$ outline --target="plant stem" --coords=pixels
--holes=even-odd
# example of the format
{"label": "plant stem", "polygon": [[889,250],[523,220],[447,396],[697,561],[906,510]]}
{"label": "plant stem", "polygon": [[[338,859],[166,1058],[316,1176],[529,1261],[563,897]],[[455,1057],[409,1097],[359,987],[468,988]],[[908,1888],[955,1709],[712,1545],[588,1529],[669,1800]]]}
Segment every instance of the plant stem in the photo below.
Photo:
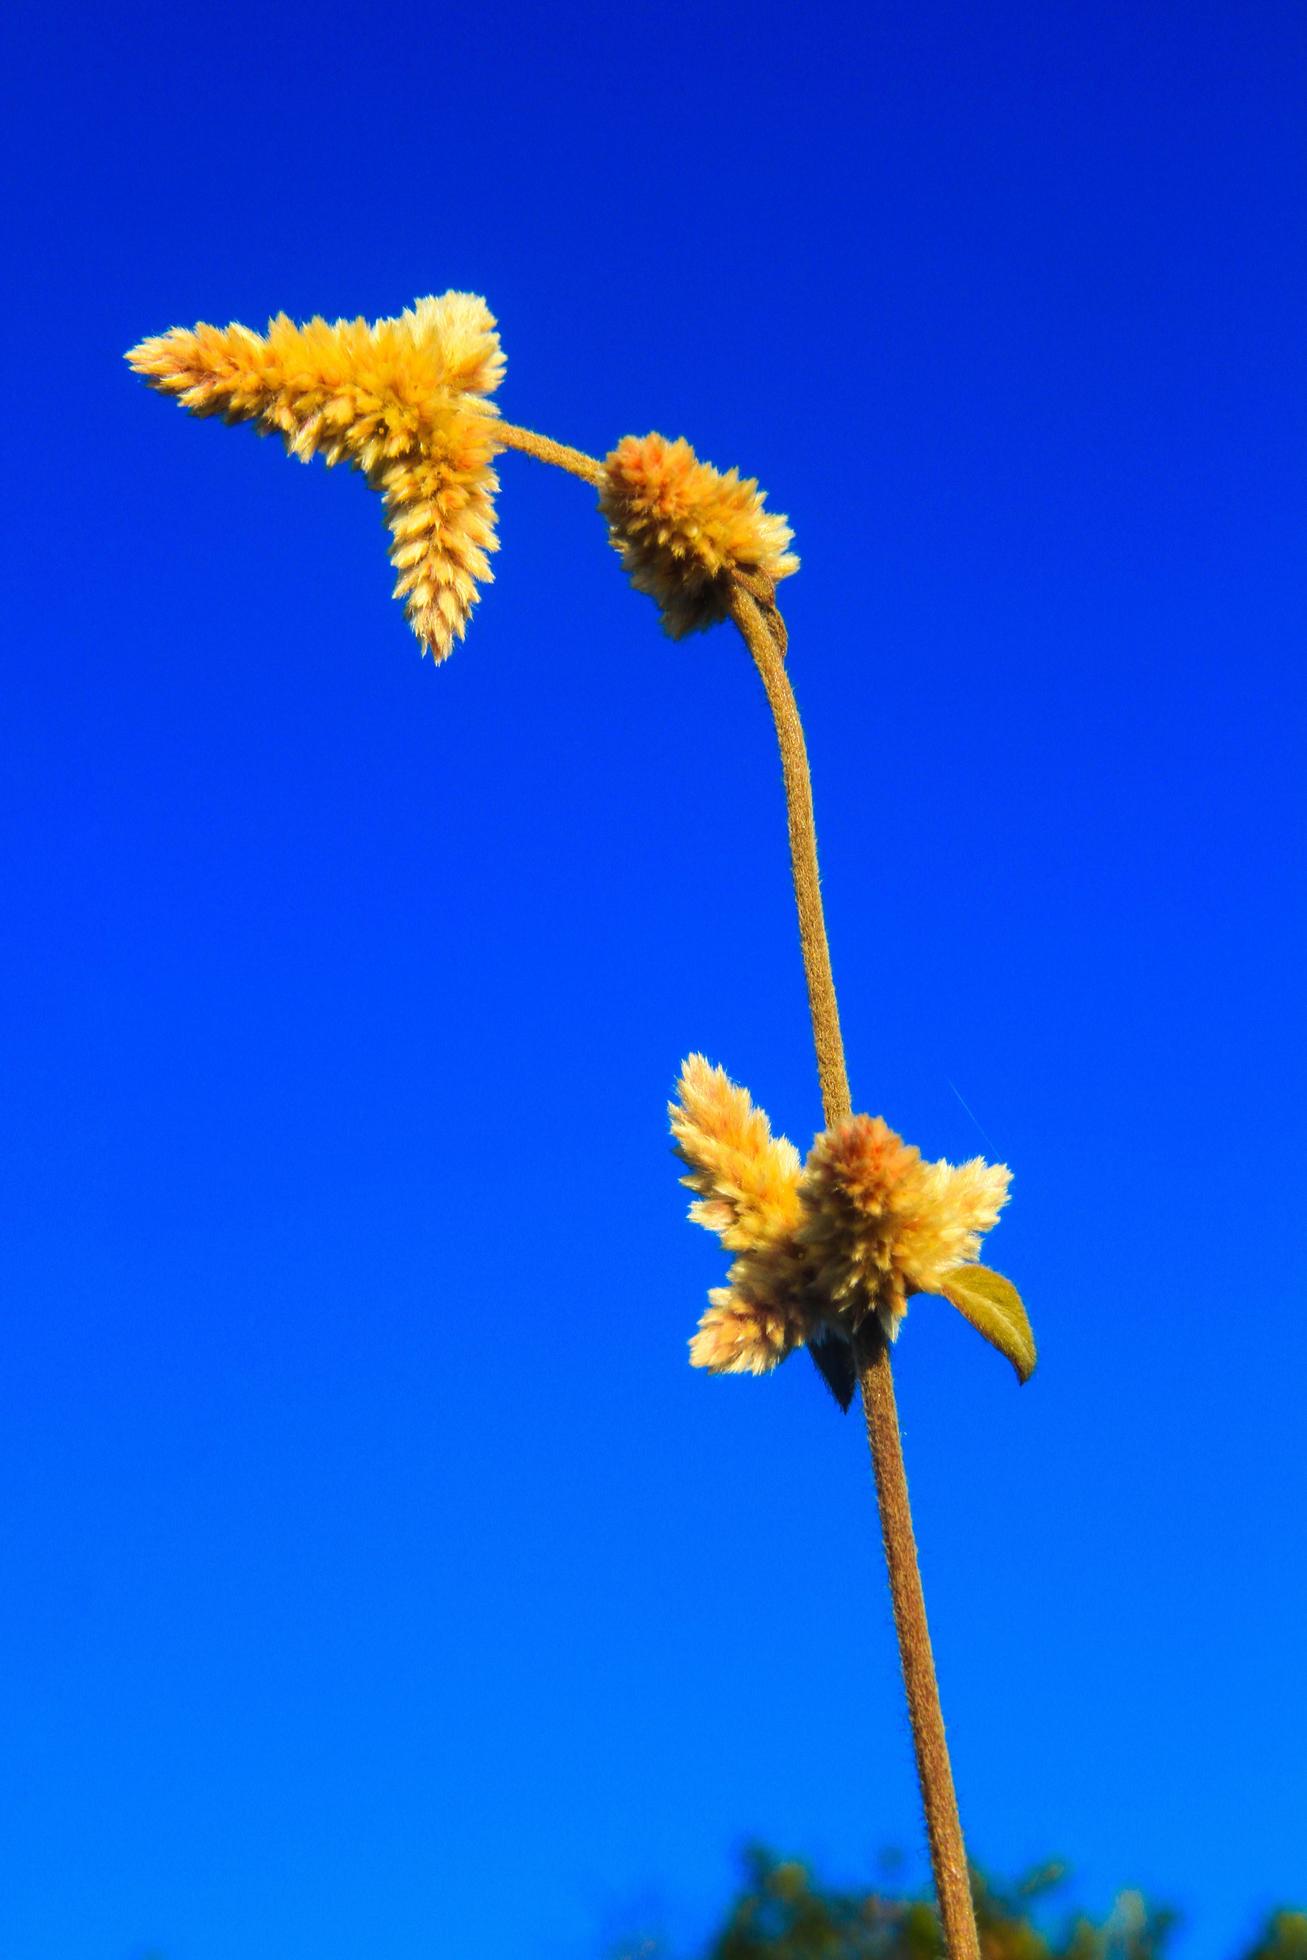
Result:
{"label": "plant stem", "polygon": [[[929,1635],[896,1408],[888,1342],[874,1316],[854,1340],[854,1358],[861,1389],[889,1576],[890,1590],[940,1915],[950,1960],[979,1960],[979,1947],[964,1846]],[[825,1121],[830,1127],[852,1111],[820,890],[810,776],[801,721],[783,658],[784,631],[768,617],[775,612],[749,590],[737,584],[730,611],[760,674],[775,721],[785,787],[794,887]]]}
{"label": "plant stem", "polygon": [[494,439],[503,447],[515,449],[563,469],[596,487],[601,487],[606,473],[601,462],[581,451],[542,435],[495,418],[493,424]]}
{"label": "plant stem", "polygon": [[[965,1853],[930,1640],[908,1494],[888,1344],[874,1317],[854,1340],[854,1360],[861,1389],[884,1542],[892,1602],[941,1921],[950,1960],[979,1960],[979,1947]],[[729,609],[762,678],[775,723],[784,780],[794,889],[823,1108],[828,1127],[850,1115],[852,1106],[820,890],[810,773],[801,721],[784,662],[787,635],[768,580],[737,576]],[[605,476],[603,464],[583,452],[497,419],[494,432],[504,447],[516,449],[601,487]]]}
{"label": "plant stem", "polygon": [[979,1948],[964,1845],[933,1658],[909,1501],[888,1344],[878,1319],[873,1315],[855,1338],[854,1350],[875,1477],[891,1594],[935,1884],[947,1950],[954,1960],[978,1960]]}
{"label": "plant stem", "polygon": [[759,671],[773,715],[780,751],[786,800],[794,889],[823,1108],[828,1127],[851,1113],[851,1100],[820,891],[810,775],[801,721],[775,633],[754,596],[737,588],[732,600],[732,614]]}

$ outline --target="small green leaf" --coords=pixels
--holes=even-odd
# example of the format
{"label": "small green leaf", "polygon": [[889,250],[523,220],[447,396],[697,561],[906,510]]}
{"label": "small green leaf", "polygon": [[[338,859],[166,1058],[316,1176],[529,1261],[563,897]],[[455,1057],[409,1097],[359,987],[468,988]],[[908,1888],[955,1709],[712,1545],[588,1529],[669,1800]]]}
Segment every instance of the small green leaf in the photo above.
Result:
{"label": "small green leaf", "polygon": [[1022,1382],[1029,1380],[1036,1363],[1036,1346],[1026,1311],[1016,1288],[1002,1275],[981,1265],[969,1264],[954,1270],[937,1289],[975,1328],[979,1333],[1009,1359]]}

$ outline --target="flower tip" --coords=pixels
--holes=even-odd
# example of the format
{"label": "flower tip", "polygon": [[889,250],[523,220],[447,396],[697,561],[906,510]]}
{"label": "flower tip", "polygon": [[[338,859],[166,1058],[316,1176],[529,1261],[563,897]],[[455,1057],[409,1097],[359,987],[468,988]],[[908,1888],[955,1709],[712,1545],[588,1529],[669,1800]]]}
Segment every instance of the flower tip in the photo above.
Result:
{"label": "flower tip", "polygon": [[711,1304],[689,1344],[691,1364],[712,1373],[762,1375],[770,1372],[805,1339],[805,1327],[797,1315],[780,1307],[741,1300],[731,1289],[715,1289]]}
{"label": "flower tip", "polygon": [[124,353],[123,358],[133,373],[150,377],[157,370],[165,342],[165,336],[150,336],[140,340]]}

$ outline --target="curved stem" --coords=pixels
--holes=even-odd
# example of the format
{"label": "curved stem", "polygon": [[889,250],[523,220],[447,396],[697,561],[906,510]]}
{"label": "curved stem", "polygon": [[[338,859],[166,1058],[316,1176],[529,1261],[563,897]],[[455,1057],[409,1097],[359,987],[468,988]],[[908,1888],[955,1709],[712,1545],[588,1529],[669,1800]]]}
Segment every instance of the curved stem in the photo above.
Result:
{"label": "curved stem", "polygon": [[851,1114],[851,1101],[820,889],[810,774],[801,722],[777,637],[758,602],[749,592],[736,588],[730,609],[763,681],[776,728],[785,787],[793,881],[824,1114],[828,1126]]}
{"label": "curved stem", "polygon": [[[928,1629],[887,1342],[874,1315],[854,1340],[854,1362],[861,1389],[889,1577],[890,1590],[940,1915],[950,1960],[979,1960],[979,1947],[964,1846]],[[810,776],[800,717],[783,659],[785,636],[777,610],[760,594],[737,583],[730,611],[760,674],[775,721],[785,787],[794,886],[825,1120],[829,1127],[851,1113],[851,1102],[820,890]]]}
{"label": "curved stem", "polygon": [[603,463],[586,453],[529,430],[508,423],[496,418],[493,425],[494,438],[499,446],[518,450],[539,460],[561,468],[598,488],[602,485],[605,475]]}

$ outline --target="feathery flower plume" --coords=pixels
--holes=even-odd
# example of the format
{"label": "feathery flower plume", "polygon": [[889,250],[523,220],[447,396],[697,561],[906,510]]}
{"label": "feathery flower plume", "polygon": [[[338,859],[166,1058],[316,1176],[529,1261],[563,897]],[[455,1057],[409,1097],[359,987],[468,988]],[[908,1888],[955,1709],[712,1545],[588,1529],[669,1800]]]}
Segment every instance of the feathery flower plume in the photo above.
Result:
{"label": "feathery flower plume", "polygon": [[608,522],[612,541],[635,588],[653,597],[660,607],[666,632],[675,639],[727,619],[734,574],[762,577],[773,585],[798,569],[799,560],[786,550],[794,535],[784,517],[766,511],[755,479],[741,479],[734,468],[724,475],[697,459],[689,443],[652,433],[642,438],[627,436],[607,458],[599,505]]}
{"label": "feathery flower plume", "polygon": [[880,1118],[852,1115],[818,1135],[805,1166],[788,1140],[772,1136],[768,1119],[744,1091],[697,1054],[684,1063],[676,1102],[668,1105],[677,1152],[690,1168],[683,1182],[699,1195],[689,1214],[737,1254],[724,1288],[716,1288],[691,1344],[691,1362],[715,1372],[767,1372],[797,1347],[833,1335],[848,1340],[873,1313],[890,1339],[896,1338],[910,1296],[924,1292],[945,1296],[1012,1360],[1023,1380],[1034,1367],[1034,1346],[1021,1304],[1010,1284],[976,1263],[982,1234],[994,1225],[1008,1194],[1010,1170],[976,1159],[960,1167],[927,1162]]}
{"label": "feathery flower plume", "polygon": [[451,292],[420,300],[396,318],[294,324],[284,313],[271,320],[265,337],[237,323],[223,329],[203,323],[144,340],[126,356],[135,371],[197,415],[253,422],[261,433],[281,433],[288,451],[306,462],[316,454],[357,467],[382,496],[398,578],[394,589],[424,650],[441,661],[463,634],[480,584],[493,578],[486,554],[497,548],[494,529],[496,410],[486,398],[501,381],[505,367],[493,316],[478,296]]}
{"label": "feathery flower plume", "polygon": [[803,1215],[799,1195],[801,1163],[795,1147],[785,1138],[772,1138],[767,1115],[754,1106],[748,1092],[696,1053],[685,1061],[679,1086],[680,1102],[668,1106],[677,1149],[690,1173],[681,1181],[700,1195],[689,1211],[692,1220],[718,1233],[727,1249],[741,1253],[730,1269],[728,1287],[710,1290],[710,1306],[691,1345],[691,1362],[718,1372],[766,1373],[807,1338],[807,1321],[797,1294],[793,1246]]}
{"label": "feathery flower plume", "polygon": [[713,1066],[700,1054],[687,1058],[678,1087],[680,1102],[669,1105],[673,1137],[691,1173],[681,1181],[700,1195],[689,1214],[692,1220],[718,1233],[728,1250],[745,1250],[786,1237],[798,1229],[803,1217],[798,1195],[802,1161],[788,1138],[773,1138],[766,1113],[755,1107],[747,1089],[732,1083],[722,1068]]}

